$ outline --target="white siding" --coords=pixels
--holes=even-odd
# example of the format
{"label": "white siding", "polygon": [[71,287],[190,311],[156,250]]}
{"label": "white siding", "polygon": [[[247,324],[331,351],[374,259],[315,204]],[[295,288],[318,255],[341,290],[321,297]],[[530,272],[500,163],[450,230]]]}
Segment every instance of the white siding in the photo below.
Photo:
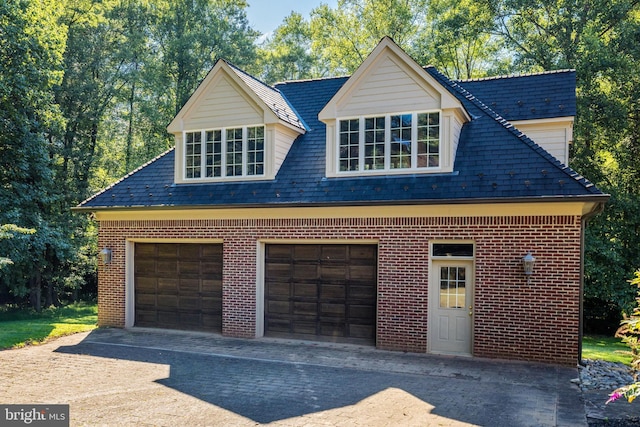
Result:
{"label": "white siding", "polygon": [[233,83],[229,77],[223,75],[195,104],[193,108],[186,113],[183,119],[184,123],[184,129],[202,129],[259,124],[264,122],[264,115],[262,110],[252,104],[238,88]]}
{"label": "white siding", "polygon": [[364,76],[362,81],[357,83],[353,93],[342,100],[337,112],[339,117],[355,116],[396,112],[434,110],[440,108],[440,96],[435,89],[426,87],[426,83],[420,84],[411,76],[406,68],[400,66],[387,55],[371,73]]}
{"label": "white siding", "polygon": [[550,154],[564,164],[568,163],[568,148],[569,144],[572,140],[572,122],[551,122],[537,121],[534,123],[527,123],[525,120],[520,122],[515,122],[514,125],[531,139],[543,148]]}
{"label": "white siding", "polygon": [[291,146],[296,138],[300,135],[298,133],[287,128],[285,126],[277,125],[275,128],[275,146],[274,155],[275,159],[274,164],[275,175],[279,169],[287,155]]}
{"label": "white siding", "polygon": [[463,122],[456,114],[453,117],[451,128],[452,153],[451,164],[451,168],[455,164],[455,160],[458,147],[459,143],[460,136],[463,124]]}

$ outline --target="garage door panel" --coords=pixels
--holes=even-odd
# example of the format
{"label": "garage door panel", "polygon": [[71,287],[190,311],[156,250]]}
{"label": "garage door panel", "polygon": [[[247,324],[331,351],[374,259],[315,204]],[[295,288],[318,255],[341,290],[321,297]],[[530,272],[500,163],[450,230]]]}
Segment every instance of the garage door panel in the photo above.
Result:
{"label": "garage door panel", "polygon": [[202,312],[208,314],[221,314],[222,301],[221,297],[204,297],[200,299],[201,309]]}
{"label": "garage door panel", "polygon": [[270,300],[272,301],[268,301],[267,308],[269,313],[276,314],[288,314],[292,311],[291,308],[291,304],[287,301],[276,301]]}
{"label": "garage door panel", "polygon": [[181,259],[199,259],[201,255],[201,245],[189,244],[180,244],[178,247],[179,255]]}
{"label": "garage door panel", "polygon": [[358,343],[373,342],[375,338],[377,262],[377,247],[373,245],[274,245],[266,245],[265,274],[265,334],[270,335],[324,339],[356,340]]}
{"label": "garage door panel", "polygon": [[364,319],[362,320],[370,319],[375,313],[374,308],[370,305],[350,305],[348,309],[348,314],[350,318],[355,319]]}
{"label": "garage door panel", "polygon": [[267,293],[269,297],[274,298],[282,297],[287,298],[289,297],[291,291],[290,290],[291,286],[289,283],[279,282],[270,282],[267,286]]}
{"label": "garage door panel", "polygon": [[156,244],[148,243],[149,244],[141,243],[136,243],[135,248],[136,257],[137,256],[147,257],[154,256],[156,253]]}
{"label": "garage door panel", "polygon": [[179,302],[179,306],[181,311],[188,310],[195,310],[200,311],[201,309],[200,298],[198,297],[184,297],[180,296],[178,300]]}
{"label": "garage door panel", "polygon": [[134,270],[136,274],[146,275],[150,275],[152,276],[156,274],[156,264],[155,260],[150,260],[144,259],[136,262]]}
{"label": "garage door panel", "polygon": [[273,260],[279,259],[283,259],[288,260],[291,258],[293,247],[292,245],[268,245],[266,251],[267,257]]}
{"label": "garage door panel", "polygon": [[154,293],[149,294],[137,292],[135,296],[135,301],[137,306],[141,308],[154,309],[157,303],[156,300],[156,294]]}
{"label": "garage door panel", "polygon": [[223,246],[219,244],[205,244],[201,246],[201,258],[209,258],[222,260]]}
{"label": "garage door panel", "polygon": [[346,292],[347,286],[343,284],[337,284],[339,285],[331,284],[323,284],[320,289],[320,298],[323,300],[329,299],[333,299],[344,300],[346,297]]}
{"label": "garage door panel", "polygon": [[157,313],[158,322],[158,326],[162,327],[175,329],[179,329],[180,324],[179,323],[179,314],[175,311],[161,311],[160,309]]}
{"label": "garage door panel", "polygon": [[163,277],[177,277],[178,273],[178,262],[177,258],[158,258],[156,261],[156,274]]}
{"label": "garage door panel", "polygon": [[205,276],[213,278],[221,279],[222,266],[220,263],[211,261],[203,261],[200,265],[200,273]]}
{"label": "garage door panel", "polygon": [[349,297],[352,299],[362,299],[370,301],[374,301],[376,297],[376,290],[374,285],[370,283],[364,285],[361,283],[357,283],[359,284],[350,286],[349,291]]}
{"label": "garage door panel", "polygon": [[201,323],[201,317],[200,313],[189,313],[182,311],[179,315],[179,323],[181,329],[191,329],[199,327]]}
{"label": "garage door panel", "polygon": [[271,263],[267,265],[266,272],[267,277],[271,280],[276,281],[281,280],[279,279],[287,280],[291,277],[291,264],[275,263]]}
{"label": "garage door panel", "polygon": [[325,265],[327,264],[321,266],[321,277],[325,280],[345,280],[348,276],[348,266],[344,265]]}
{"label": "garage door panel", "polygon": [[320,313],[323,316],[330,316],[336,318],[346,318],[346,306],[343,304],[337,304],[323,303],[319,305],[321,306]]}
{"label": "garage door panel", "polygon": [[376,256],[377,252],[377,247],[370,245],[352,245],[350,248],[350,259],[352,262],[363,261],[367,263],[375,262],[377,260]]}
{"label": "garage door panel", "polygon": [[347,336],[345,328],[345,323],[342,322],[340,323],[320,322],[320,335],[330,337],[345,337]]}
{"label": "garage door panel", "polygon": [[[222,244],[169,244],[163,243],[153,244],[136,244],[134,257],[135,315],[135,322],[137,326],[220,331],[222,322]],[[208,258],[203,258],[203,254],[207,254]]]}
{"label": "garage door panel", "polygon": [[267,326],[266,324],[268,330],[272,332],[279,333],[291,333],[291,320],[287,318],[279,318],[275,317],[269,319]]}
{"label": "garage door panel", "polygon": [[213,330],[221,330],[222,326],[221,318],[220,313],[209,314],[203,313],[201,318],[202,322],[202,326],[206,329]]}
{"label": "garage door panel", "polygon": [[186,279],[182,278],[179,283],[179,287],[180,293],[195,294],[200,293],[200,281],[198,278],[192,279]]}
{"label": "garage door panel", "polygon": [[[304,284],[306,283],[293,283],[293,297],[310,297],[315,299],[317,296],[317,283]],[[287,287],[286,296],[289,292],[289,286],[287,283]]]}
{"label": "garage door panel", "polygon": [[156,293],[157,279],[152,277],[137,277],[136,288],[137,292],[148,293]]}
{"label": "garage door panel", "polygon": [[310,260],[314,261],[318,259],[320,251],[318,247],[314,245],[294,245],[292,253],[293,258],[299,261]]}
{"label": "garage door panel", "polygon": [[347,255],[349,247],[345,245],[324,245],[320,247],[322,248],[322,252],[321,259],[324,261],[347,261]]}
{"label": "garage door panel", "polygon": [[137,309],[135,315],[135,325],[143,327],[152,327],[157,325],[157,312],[154,307],[154,310]]}
{"label": "garage door panel", "polygon": [[182,277],[190,276],[197,277],[200,275],[200,265],[199,261],[191,262],[193,261],[187,261],[181,260],[178,265],[179,265],[179,272]]}
{"label": "garage door panel", "polygon": [[293,302],[293,314],[298,315],[317,316],[317,302]]}
{"label": "garage door panel", "polygon": [[177,310],[178,306],[178,299],[177,295],[168,295],[158,294],[157,297],[157,305],[159,310],[166,310],[168,309],[172,311]]}
{"label": "garage door panel", "polygon": [[362,325],[351,323],[348,328],[349,336],[356,338],[367,339],[375,339],[375,327],[372,325]]}
{"label": "garage door panel", "polygon": [[157,280],[157,293],[162,294],[178,294],[178,285],[179,281],[177,278],[175,279],[159,278]]}
{"label": "garage door panel", "polygon": [[349,278],[354,281],[359,281],[372,282],[376,280],[375,273],[376,275],[375,269],[371,268],[371,266],[367,265],[350,265],[349,268]]}
{"label": "garage door panel", "polygon": [[318,265],[314,264],[298,263],[300,264],[294,264],[293,271],[293,276],[294,280],[302,281],[307,280],[317,280],[319,277]]}
{"label": "garage door panel", "polygon": [[296,334],[312,335],[311,336],[317,335],[317,324],[315,320],[307,321],[302,320],[298,320],[292,323],[292,333]]}
{"label": "garage door panel", "polygon": [[178,256],[178,244],[156,244],[157,252],[157,256],[160,258],[172,258],[176,259]]}

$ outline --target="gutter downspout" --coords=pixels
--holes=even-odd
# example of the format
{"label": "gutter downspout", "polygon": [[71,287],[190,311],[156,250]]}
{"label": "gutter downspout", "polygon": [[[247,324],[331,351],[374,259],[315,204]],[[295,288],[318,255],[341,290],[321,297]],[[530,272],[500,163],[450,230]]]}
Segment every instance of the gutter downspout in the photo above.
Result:
{"label": "gutter downspout", "polygon": [[585,259],[585,237],[586,227],[589,220],[603,211],[605,206],[605,202],[597,202],[591,211],[582,216],[581,221],[581,225],[580,248],[581,252],[580,257],[580,278],[579,301],[579,331],[578,364],[584,366],[582,359],[583,330],[584,292],[584,281]]}

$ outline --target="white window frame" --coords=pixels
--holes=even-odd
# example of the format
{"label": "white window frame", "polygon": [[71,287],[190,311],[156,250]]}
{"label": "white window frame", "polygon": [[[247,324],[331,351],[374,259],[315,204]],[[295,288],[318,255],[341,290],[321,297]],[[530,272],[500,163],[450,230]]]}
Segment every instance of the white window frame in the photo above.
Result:
{"label": "white window frame", "polygon": [[[233,126],[219,128],[190,130],[182,132],[182,177],[185,182],[191,182],[223,180],[234,180],[247,178],[252,179],[266,177],[267,169],[267,130],[265,124],[255,124],[257,125]],[[242,171],[241,175],[227,175],[227,130],[242,129]],[[250,128],[263,128],[263,134],[262,139],[263,147],[262,152],[263,156],[262,163],[263,167],[262,174],[256,174],[248,175],[248,136]],[[206,171],[207,168],[206,161],[207,154],[206,149],[206,133],[220,131],[221,135],[221,172],[220,176],[214,176],[206,177]],[[201,146],[200,153],[200,177],[187,177],[187,152],[186,148],[187,134],[194,134],[199,132],[201,136],[200,141]]]}
{"label": "white window frame", "polygon": [[[361,116],[342,117],[336,118],[335,133],[334,158],[335,172],[337,176],[386,174],[429,173],[440,172],[444,170],[446,161],[445,152],[446,148],[443,139],[444,131],[443,114],[441,109],[432,110],[405,112],[399,112]],[[439,165],[435,166],[418,167],[418,114],[432,114],[436,112],[439,116],[438,131],[438,138],[439,142],[438,151]],[[391,168],[391,116],[411,115],[411,166],[407,168]],[[372,118],[381,118],[385,118],[385,139],[384,168],[378,169],[366,169],[365,164],[365,120]],[[341,121],[359,120],[358,135],[358,170],[340,170],[341,159],[340,150]]]}

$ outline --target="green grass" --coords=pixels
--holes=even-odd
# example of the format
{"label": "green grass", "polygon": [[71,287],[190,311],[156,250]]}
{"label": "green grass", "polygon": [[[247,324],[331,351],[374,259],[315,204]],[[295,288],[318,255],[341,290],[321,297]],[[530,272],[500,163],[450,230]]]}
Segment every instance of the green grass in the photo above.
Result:
{"label": "green grass", "polygon": [[51,339],[80,332],[89,331],[96,328],[97,318],[97,306],[80,303],[58,308],[48,308],[39,313],[32,310],[25,310],[10,308],[0,308],[0,349],[16,348],[31,344],[39,344]]}
{"label": "green grass", "polygon": [[598,359],[613,362],[618,362],[630,365],[632,358],[629,347],[618,338],[602,336],[583,336],[582,357],[585,359]]}

